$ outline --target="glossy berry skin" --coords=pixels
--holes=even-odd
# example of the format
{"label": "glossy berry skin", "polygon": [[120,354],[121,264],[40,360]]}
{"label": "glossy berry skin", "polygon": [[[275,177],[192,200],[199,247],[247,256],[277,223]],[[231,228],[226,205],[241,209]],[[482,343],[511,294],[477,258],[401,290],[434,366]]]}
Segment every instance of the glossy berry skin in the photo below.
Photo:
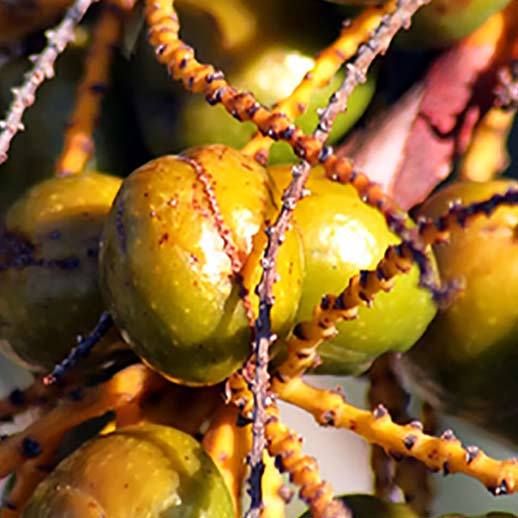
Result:
{"label": "glossy berry skin", "polygon": [[5,223],[6,232],[0,235],[0,344],[4,352],[10,353],[32,370],[49,369],[64,358],[75,344],[77,335],[91,332],[104,308],[98,286],[98,244],[104,222],[121,182],[118,178],[100,173],[90,172],[75,176],[49,179],[34,186],[8,210]]}
{"label": "glossy berry skin", "polygon": [[197,441],[190,436],[173,428],[158,425],[144,424],[120,429],[106,436],[96,438],[88,442],[68,457],[38,486],[22,516],[26,518],[96,518],[103,516],[114,518],[220,518],[233,518],[232,502],[223,478],[209,456]]}
{"label": "glossy berry skin", "polygon": [[[407,368],[426,399],[447,412],[467,417],[501,433],[516,437],[516,417],[518,413],[515,394],[518,389],[518,380],[515,374],[518,358],[518,309],[516,303],[518,291],[518,242],[516,238],[518,225],[518,207],[501,207],[489,218],[481,217],[463,229],[454,229],[449,243],[434,247],[440,274],[444,280],[463,279],[466,286],[452,304],[438,315],[418,344],[406,357]],[[427,200],[420,211],[422,215],[436,216],[446,211],[451,202],[466,204],[486,199],[497,193],[502,193],[512,186],[516,188],[517,182],[501,180],[484,183],[455,183],[443,189]]]}
{"label": "glossy berry skin", "polygon": [[[304,243],[306,269],[297,321],[310,319],[314,308],[325,294],[338,294],[347,286],[349,279],[363,269],[373,269],[382,258],[387,247],[398,242],[398,238],[390,232],[381,214],[361,201],[353,187],[333,182],[326,178],[322,168],[316,168],[311,173],[307,186],[310,194],[299,202],[294,215]],[[408,274],[399,276],[390,292],[377,294],[371,308],[361,307],[357,320],[338,323],[339,334],[335,338],[320,345],[318,351],[323,363],[316,372],[341,375],[358,374],[366,370],[376,357],[388,351],[406,351],[418,340],[435,314],[435,307],[428,292],[418,287],[418,271],[416,267]],[[289,183],[290,171],[287,167],[269,168],[280,189]]]}
{"label": "glossy berry skin", "polygon": [[[252,92],[260,102],[268,106],[290,95],[297,85],[314,65],[314,59],[309,55],[292,48],[278,45],[272,45],[265,48],[253,58],[229,74],[229,81],[237,88]],[[249,122],[243,123],[230,117],[223,106],[209,106],[202,97],[192,96],[187,99],[180,113],[180,133],[183,137],[185,146],[191,146],[217,142],[236,148],[242,148],[256,132],[255,125]],[[348,104],[348,110],[337,117],[330,135],[329,142],[333,143],[340,139],[360,117],[368,106],[375,89],[374,75],[370,74],[368,81],[355,89]],[[305,133],[310,134],[318,124],[317,110],[325,106],[333,92],[338,89],[344,77],[344,72],[339,72],[328,85],[316,91],[311,97],[306,113],[294,120]],[[292,162],[295,156],[289,145],[283,142],[273,144],[270,155],[270,164]]]}
{"label": "glossy berry skin", "polygon": [[[104,234],[101,253],[101,274],[103,290],[110,312],[126,338],[145,362],[168,378],[184,384],[200,385],[220,382],[242,365],[248,355],[250,332],[241,295],[244,289],[249,291],[250,308],[257,309],[257,298],[253,292],[261,272],[259,264],[265,244],[264,222],[275,215],[275,192],[267,172],[251,159],[230,148],[215,145],[190,150],[179,156],[166,156],[148,163],[134,172],[125,180],[113,207]],[[279,255],[279,280],[274,289],[276,301],[272,314],[272,327],[280,335],[286,334],[294,322],[300,295],[303,263],[301,244],[297,232],[291,231]],[[239,264],[242,283],[233,274],[229,252]],[[225,241],[233,245],[233,255],[225,245]]]}
{"label": "glossy berry skin", "polygon": [[[470,34],[480,26],[493,14],[503,9],[512,0],[434,0],[430,4],[421,8],[412,19],[412,25],[408,33],[404,33],[398,38],[405,46],[426,48],[448,46]],[[345,5],[377,5],[376,0],[328,0]]]}

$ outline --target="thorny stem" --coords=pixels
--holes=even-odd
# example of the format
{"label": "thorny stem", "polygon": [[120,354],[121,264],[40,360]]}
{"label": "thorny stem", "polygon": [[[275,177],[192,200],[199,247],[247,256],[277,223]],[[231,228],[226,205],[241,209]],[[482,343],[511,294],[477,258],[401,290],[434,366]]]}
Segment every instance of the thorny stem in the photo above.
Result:
{"label": "thorny stem", "polygon": [[[325,295],[313,311],[313,316],[311,320],[301,322],[296,325],[286,344],[287,356],[274,374],[274,384],[287,383],[292,379],[301,376],[306,370],[314,365],[317,358],[317,349],[320,344],[336,335],[338,323],[345,320],[354,320],[358,315],[359,306],[372,304],[377,293],[391,289],[397,275],[410,272],[414,263],[413,252],[406,242],[389,246],[375,269],[361,271],[350,279],[344,290],[339,295],[331,294]],[[505,205],[513,206],[518,204],[518,189],[511,188],[502,194],[495,194],[489,199],[466,206],[454,205],[443,215],[436,219],[421,218],[418,222],[416,231],[423,243],[427,246],[446,242],[449,238],[452,230],[459,227],[464,228],[474,220],[482,216],[489,217],[499,207]]]}
{"label": "thorny stem", "polygon": [[[255,373],[250,383],[254,401],[253,420],[253,435],[252,448],[248,459],[251,470],[249,481],[249,490],[252,500],[248,514],[248,518],[255,518],[260,515],[261,503],[261,479],[263,470],[262,453],[266,445],[265,432],[266,412],[269,383],[268,365],[269,359],[269,346],[275,339],[271,330],[270,316],[273,303],[273,288],[277,277],[275,266],[279,248],[289,227],[297,203],[302,198],[311,167],[308,161],[304,160],[292,168],[292,180],[283,194],[283,204],[275,223],[266,229],[268,241],[261,264],[263,272],[255,293],[259,296],[259,310],[254,329],[253,356],[256,364]],[[320,143],[324,144],[338,114],[346,110],[349,97],[356,86],[366,81],[367,71],[376,57],[385,52],[394,36],[403,26],[408,27],[411,17],[427,0],[398,0],[395,12],[383,17],[368,43],[361,46],[355,59],[346,65],[346,76],[338,91],[332,95],[326,108],[319,115],[319,123],[312,136]],[[327,156],[333,152],[329,147],[323,147],[321,153]]]}
{"label": "thorny stem", "polygon": [[44,80],[52,78],[54,74],[54,64],[58,56],[74,38],[74,29],[89,8],[96,0],[77,0],[68,10],[60,24],[53,30],[49,30],[46,34],[48,43],[45,49],[35,57],[34,66],[27,74],[21,87],[13,89],[14,97],[4,120],[0,122],[0,165],[7,160],[11,141],[17,132],[24,129],[22,119],[25,109],[34,103],[37,90]]}
{"label": "thorny stem", "polygon": [[[252,121],[264,136],[289,143],[298,157],[312,165],[322,165],[330,178],[352,185],[365,203],[379,210],[383,215],[389,228],[407,243],[419,268],[421,285],[431,291],[438,300],[449,294],[450,288],[443,289],[436,285],[432,267],[423,247],[415,233],[408,228],[409,217],[382,189],[378,184],[371,182],[368,176],[355,169],[350,159],[339,157],[313,135],[307,135],[283,113],[273,112],[257,102],[252,93],[238,90],[227,82],[223,73],[210,65],[200,63],[196,58],[194,50],[179,38],[180,21],[170,0],[147,0],[146,15],[149,27],[149,41],[154,47],[158,61],[164,64],[175,79],[181,80],[186,90],[193,93],[203,93],[210,104],[221,104],[238,121]],[[429,0],[397,0],[398,9],[391,15],[384,15],[371,43],[360,47],[356,61],[361,64],[361,55],[365,55],[367,61],[382,52],[398,29],[407,23],[414,12]]]}
{"label": "thorny stem", "polygon": [[106,335],[113,325],[113,320],[108,312],[104,312],[101,316],[97,324],[90,334],[85,338],[81,339],[64,360],[55,366],[51,373],[43,378],[44,385],[52,385],[63,377],[73,367],[83,358],[90,354],[95,345],[100,342],[102,338]]}
{"label": "thorny stem", "polygon": [[[273,112],[282,113],[293,120],[305,112],[312,94],[317,88],[321,88],[328,84],[345,61],[353,57],[361,44],[365,41],[380,22],[383,15],[390,6],[390,2],[382,6],[375,6],[364,9],[360,14],[351,21],[344,22],[341,34],[332,44],[318,54],[313,67],[305,76],[290,96],[275,104]],[[261,135],[259,131],[242,149],[243,153],[254,157],[259,163],[266,164],[270,148],[274,142],[270,137]]]}
{"label": "thorny stem", "polygon": [[347,403],[341,395],[334,392],[313,387],[306,383],[300,378],[296,378],[287,385],[279,385],[278,394],[281,399],[309,412],[320,425],[347,429],[357,433],[369,442],[378,445],[395,458],[413,457],[435,472],[441,471],[446,475],[454,473],[462,473],[478,480],[496,496],[518,492],[518,459],[500,461],[489,457],[476,446],[463,446],[451,430],[447,430],[439,437],[430,436],[423,432],[422,423],[415,421],[405,425],[395,424],[385,407],[380,405],[371,412],[357,408]]}

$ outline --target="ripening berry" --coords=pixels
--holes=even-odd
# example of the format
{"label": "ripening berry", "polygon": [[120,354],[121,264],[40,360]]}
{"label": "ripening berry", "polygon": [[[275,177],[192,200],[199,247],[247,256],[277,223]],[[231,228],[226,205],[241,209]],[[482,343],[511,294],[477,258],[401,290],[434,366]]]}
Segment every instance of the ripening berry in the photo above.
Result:
{"label": "ripening berry", "polygon": [[121,183],[119,178],[94,172],[46,180],[34,186],[10,208],[6,216],[5,232],[0,233],[0,348],[32,370],[48,370],[65,357],[76,343],[78,335],[86,335],[93,329],[104,307],[98,285],[98,259],[99,239],[110,208]]}
{"label": "ripening berry", "polygon": [[[261,273],[260,262],[266,241],[264,230],[266,221],[275,217],[277,194],[266,171],[253,160],[226,146],[213,145],[189,150],[178,156],[166,156],[152,161],[135,171],[124,181],[110,214],[103,238],[101,254],[101,281],[108,308],[125,337],[144,361],[170,379],[187,384],[213,384],[223,380],[243,364],[249,353],[250,330],[246,311],[256,314],[258,303],[254,290]],[[297,231],[289,231],[279,254],[277,272],[281,278],[274,286],[275,303],[272,313],[272,326],[275,333],[285,335],[293,324],[300,296],[303,263],[301,245]],[[247,293],[248,305],[242,300]]]}
{"label": "ripening berry", "polygon": [[223,478],[212,460],[197,441],[190,436],[174,428],[151,424],[143,424],[123,428],[105,436],[98,437],[86,443],[63,461],[54,470],[37,488],[23,514],[23,518],[55,518],[59,517],[96,518],[103,516],[111,518],[173,517],[192,518],[233,518],[233,509],[231,499]]}
{"label": "ripening berry", "polygon": [[[301,302],[298,313],[298,320],[310,320],[314,308],[325,294],[337,295],[347,286],[349,279],[361,270],[373,269],[382,258],[388,246],[397,243],[398,239],[388,228],[380,212],[362,202],[353,186],[340,184],[326,178],[322,168],[315,168],[311,173],[307,186],[310,194],[299,202],[294,215],[303,239],[306,267]],[[415,266],[409,274],[398,276],[391,291],[377,294],[371,308],[361,307],[357,320],[343,322],[338,325],[339,334],[335,338],[320,345],[318,351],[323,362],[317,372],[345,375],[361,373],[366,370],[375,358],[388,351],[406,351],[419,339],[435,314],[435,306],[429,293],[418,286],[419,271]],[[290,171],[289,167],[276,167],[269,170],[281,189],[289,183]]]}

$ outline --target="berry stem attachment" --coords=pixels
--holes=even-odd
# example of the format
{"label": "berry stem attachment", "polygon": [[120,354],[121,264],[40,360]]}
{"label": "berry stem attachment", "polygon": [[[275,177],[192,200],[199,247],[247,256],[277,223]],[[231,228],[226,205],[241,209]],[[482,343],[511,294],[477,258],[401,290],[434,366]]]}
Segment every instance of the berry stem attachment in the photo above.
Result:
{"label": "berry stem attachment", "polygon": [[[376,6],[367,8],[349,23],[344,23],[339,37],[329,46],[320,53],[316,59],[313,68],[305,76],[289,97],[285,98],[274,105],[273,113],[282,113],[292,120],[305,113],[310,99],[315,90],[326,86],[336,74],[344,62],[353,57],[358,50],[359,46],[369,40],[372,32],[380,23],[383,15],[392,10],[395,2],[391,1],[381,6]],[[254,157],[259,163],[266,164],[268,157],[269,151],[275,140],[258,132],[242,150],[243,153]]]}
{"label": "berry stem attachment", "polygon": [[138,364],[127,368],[119,372],[106,382],[90,388],[86,388],[72,398],[63,401],[22,432],[12,435],[0,443],[0,478],[4,478],[10,473],[18,469],[32,454],[37,446],[44,449],[46,444],[62,437],[66,432],[85,421],[95,417],[101,416],[110,411],[116,412],[148,394],[165,386],[167,382],[157,374],[142,365]]}
{"label": "berry stem attachment", "polygon": [[[250,380],[250,384],[254,398],[252,451],[249,458],[251,470],[250,482],[255,482],[256,475],[260,480],[260,471],[262,464],[261,452],[264,448],[265,436],[264,427],[265,417],[264,410],[268,393],[269,373],[268,375],[269,347],[273,340],[270,323],[270,315],[273,304],[273,287],[277,278],[275,266],[279,248],[284,240],[285,234],[291,224],[292,215],[298,202],[303,196],[304,188],[310,173],[311,164],[304,159],[292,169],[292,179],[282,196],[283,204],[274,224],[265,229],[268,239],[262,262],[262,275],[256,290],[259,300],[259,309],[254,330],[253,355],[256,363],[255,374]],[[401,27],[408,25],[410,17],[425,1],[407,2],[416,5],[409,12],[405,12],[405,0],[400,0],[392,16],[383,16],[369,43],[360,48],[354,60],[347,65],[346,75],[340,88],[330,98],[327,107],[320,113],[318,125],[311,137],[321,146],[321,162],[332,152],[325,144],[337,115],[346,110],[349,97],[358,84],[366,81],[367,71],[377,55],[385,52],[391,40]],[[260,501],[260,495],[252,495],[251,514],[257,501]],[[260,485],[255,483],[251,488],[252,494],[254,486],[260,494]],[[305,153],[298,155],[304,158]]]}
{"label": "berry stem attachment", "polygon": [[113,325],[113,320],[108,312],[104,312],[101,316],[96,326],[86,338],[80,340],[78,344],[71,351],[67,357],[62,362],[55,366],[52,372],[43,378],[43,383],[50,386],[60,379],[83,358],[90,354],[95,345],[100,342],[102,338],[106,335]]}
{"label": "berry stem attachment", "polygon": [[86,60],[84,74],[78,88],[75,108],[65,135],[64,147],[56,166],[56,176],[63,176],[77,174],[83,171],[94,152],[94,144],[93,133],[99,117],[103,96],[108,87],[110,72],[110,68],[115,46],[121,36],[122,24],[122,14],[119,8],[111,2],[104,6],[93,35],[93,41]]}
{"label": "berry stem attachment", "polygon": [[[324,296],[319,305],[314,308],[312,319],[298,323],[286,343],[287,357],[279,366],[274,375],[274,383],[278,385],[300,376],[308,369],[314,366],[318,359],[317,348],[324,341],[332,338],[337,332],[336,325],[345,320],[353,320],[357,318],[359,306],[371,304],[378,293],[382,291],[390,291],[397,275],[408,273],[418,260],[413,249],[407,241],[388,247],[382,259],[374,270],[363,270],[349,280],[347,287],[338,295],[330,294]],[[454,205],[446,213],[435,220],[424,218],[418,220],[416,233],[425,247],[445,242],[449,239],[452,230],[459,227],[464,228],[479,217],[488,217],[502,205],[518,205],[518,189],[510,189],[502,194],[496,194],[488,199],[466,206]],[[456,280],[448,288],[450,293],[456,293],[461,286]],[[433,281],[435,273],[432,269],[427,273]]]}
{"label": "berry stem attachment", "polygon": [[35,102],[36,91],[45,80],[54,77],[54,64],[58,56],[74,38],[74,29],[81,20],[86,12],[96,0],[76,0],[73,5],[69,8],[60,24],[53,30],[49,30],[46,34],[48,42],[44,50],[35,57],[33,69],[25,76],[24,82],[20,87],[12,89],[14,97],[4,120],[0,122],[0,165],[7,160],[10,143],[17,132],[24,129],[22,118],[25,110]]}

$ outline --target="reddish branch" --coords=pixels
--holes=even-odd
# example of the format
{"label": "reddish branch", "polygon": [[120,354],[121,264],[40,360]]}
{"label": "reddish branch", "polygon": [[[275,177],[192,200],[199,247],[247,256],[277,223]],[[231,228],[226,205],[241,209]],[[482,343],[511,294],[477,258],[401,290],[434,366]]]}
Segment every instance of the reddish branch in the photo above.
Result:
{"label": "reddish branch", "polygon": [[[252,501],[248,517],[259,517],[261,506],[261,486],[260,481],[264,467],[262,460],[262,453],[266,445],[265,433],[266,411],[269,388],[269,375],[267,370],[269,359],[269,346],[275,338],[271,330],[270,315],[273,304],[273,289],[277,276],[275,269],[275,264],[279,248],[290,225],[293,212],[299,200],[303,197],[304,189],[311,168],[310,163],[305,160],[293,167],[291,184],[284,190],[282,208],[274,224],[267,228],[268,241],[262,261],[263,274],[256,290],[259,300],[259,311],[255,326],[253,353],[256,364],[255,373],[250,382],[254,400],[253,421],[253,442],[249,460],[251,471],[249,482]],[[346,76],[338,91],[332,95],[328,105],[320,115],[320,121],[312,136],[320,143],[324,144],[338,114],[346,110],[349,96],[359,83],[365,82],[368,69],[376,57],[385,52],[396,33],[403,27],[408,27],[411,17],[428,0],[399,0],[395,12],[384,17],[368,42],[360,47],[356,56],[346,67]],[[324,146],[321,152],[322,160],[333,151],[330,147]]]}
{"label": "reddish branch", "polygon": [[54,29],[46,32],[48,43],[44,50],[35,57],[33,69],[28,72],[22,85],[12,90],[14,97],[4,120],[0,122],[0,164],[6,161],[11,141],[17,132],[24,129],[22,119],[25,109],[34,103],[37,89],[45,80],[54,77],[54,64],[57,58],[74,38],[74,29],[92,4],[98,0],[76,0],[75,4],[70,7],[60,24]]}

